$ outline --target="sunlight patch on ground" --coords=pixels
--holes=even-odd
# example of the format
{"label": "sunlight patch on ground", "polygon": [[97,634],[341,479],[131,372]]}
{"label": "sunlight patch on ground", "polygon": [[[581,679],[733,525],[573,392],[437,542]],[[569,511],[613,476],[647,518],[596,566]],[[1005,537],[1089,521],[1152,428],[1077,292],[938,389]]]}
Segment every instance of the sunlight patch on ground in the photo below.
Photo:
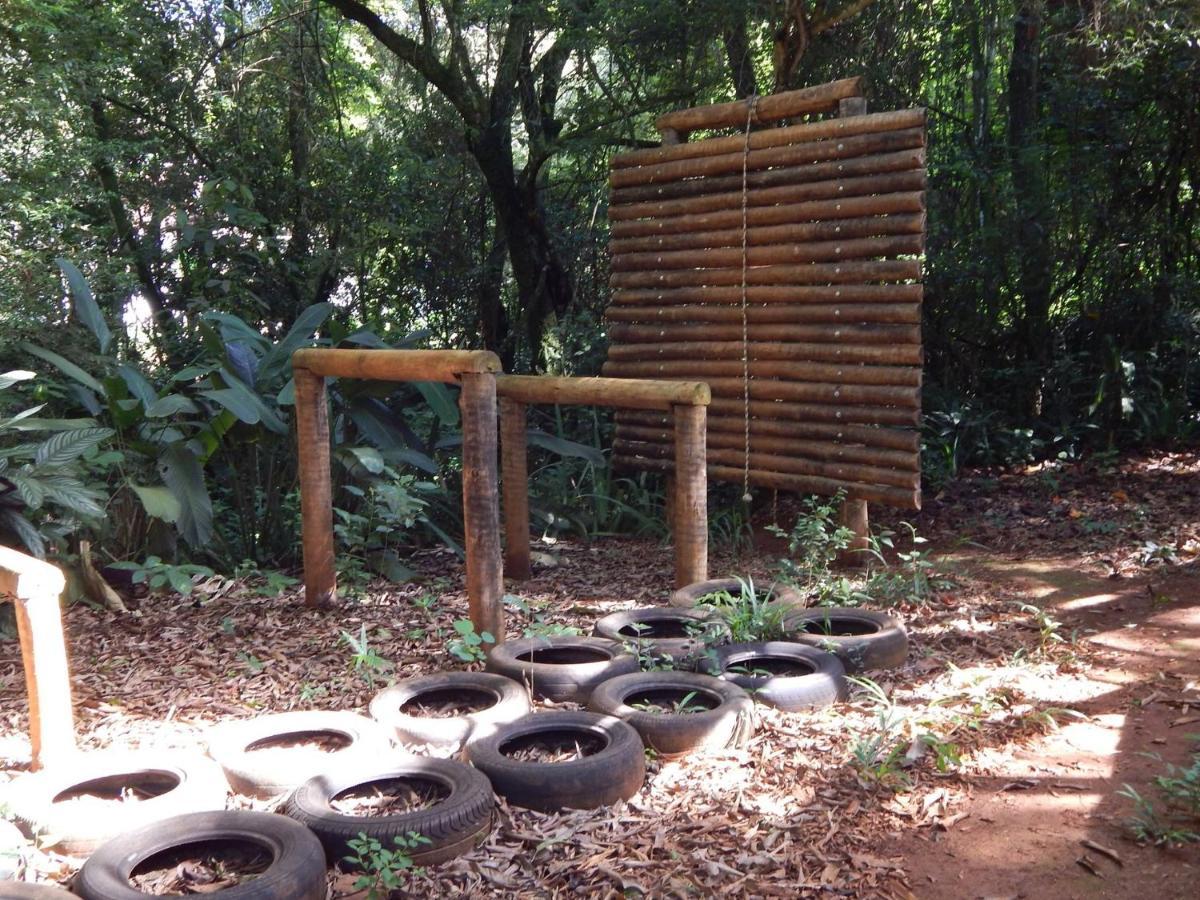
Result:
{"label": "sunlight patch on ground", "polygon": [[1077,599],[1065,601],[1057,605],[1057,609],[1061,611],[1073,611],[1102,605],[1119,599],[1119,595],[1111,593],[1101,593],[1082,597]]}

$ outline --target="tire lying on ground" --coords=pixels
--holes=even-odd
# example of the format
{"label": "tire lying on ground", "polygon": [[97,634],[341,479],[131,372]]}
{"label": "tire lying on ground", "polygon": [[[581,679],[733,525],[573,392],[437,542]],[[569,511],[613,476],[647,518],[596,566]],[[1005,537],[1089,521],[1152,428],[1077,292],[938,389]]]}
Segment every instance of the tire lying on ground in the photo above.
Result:
{"label": "tire lying on ground", "polygon": [[[589,708],[598,713],[614,716],[630,724],[640,735],[644,744],[664,757],[673,758],[693,752],[743,746],[753,733],[753,701],[741,687],[715,677],[689,672],[645,672],[625,675],[606,681],[596,688],[589,701]],[[654,704],[666,704],[663,709]]]}
{"label": "tire lying on ground", "polygon": [[[742,596],[745,590],[742,579],[732,578],[712,579],[687,585],[674,591],[670,597],[670,605],[679,608],[691,608],[697,606],[703,597],[724,592],[736,597]],[[753,585],[758,600],[762,601],[765,595],[767,603],[785,607],[803,608],[804,604],[803,596],[794,588],[775,581],[763,587],[757,584]]]}
{"label": "tire lying on ground", "polygon": [[750,693],[755,700],[786,711],[797,711],[823,708],[845,698],[848,693],[843,666],[835,655],[804,644],[778,641],[727,645],[714,649],[700,661],[703,671],[737,685]]}
{"label": "tire lying on ground", "polygon": [[715,609],[707,608],[686,609],[669,607],[646,607],[616,612],[599,619],[594,626],[593,635],[637,647],[639,655],[670,659],[674,662],[683,663],[690,661],[709,644],[725,643],[730,639],[729,626]]}
{"label": "tire lying on ground", "polygon": [[[207,734],[209,755],[221,765],[230,786],[237,792],[250,797],[267,798],[288,792],[307,779],[332,767],[345,765],[357,760],[373,766],[390,756],[400,755],[392,748],[388,731],[371,719],[351,712],[302,711],[269,715],[247,720],[228,721],[213,727]],[[307,743],[311,746],[293,746],[297,743]]]}
{"label": "tire lying on ground", "polygon": [[[496,674],[476,672],[449,672],[403,680],[375,695],[368,706],[372,717],[383,726],[390,729],[400,744],[424,746],[435,752],[456,752],[469,737],[489,733],[496,725],[516,720],[530,711],[531,705],[525,688],[511,679]],[[431,706],[445,703],[460,703],[466,711],[447,715],[422,715],[417,711],[422,705]]]}
{"label": "tire lying on ground", "polygon": [[117,834],[142,827],[146,823],[184,813],[225,809],[228,787],[218,765],[196,753],[112,750],[71,756],[59,764],[13,781],[9,802],[15,817],[33,835],[41,836],[44,846],[77,856],[88,853]]}
{"label": "tire lying on ground", "polygon": [[600,683],[610,678],[639,670],[638,660],[617,642],[594,637],[567,636],[515,639],[494,646],[488,651],[486,667],[488,671],[528,685],[534,696],[555,701],[570,701],[585,703],[592,690]]}
{"label": "tire lying on ground", "polygon": [[[457,761],[414,757],[406,761],[367,768],[339,769],[308,780],[295,790],[284,807],[285,814],[306,826],[320,838],[330,862],[347,868],[346,856],[353,854],[348,842],[362,833],[378,840],[386,848],[394,848],[393,838],[415,832],[430,841],[405,852],[418,865],[434,864],[459,856],[483,841],[490,831],[495,802],[491,785],[484,773]],[[408,811],[374,816],[351,815],[338,811],[334,803],[357,790],[372,790],[383,794],[396,789],[394,782],[403,782],[400,790],[414,800],[433,799],[431,804]]]}
{"label": "tire lying on ground", "polygon": [[[495,733],[466,745],[470,761],[489,778],[495,791],[514,805],[547,812],[565,808],[588,809],[609,805],[630,797],[640,789],[645,777],[645,749],[637,732],[628,724],[614,717],[576,711],[556,711],[532,714],[498,728]],[[558,749],[568,758],[559,762],[525,758],[538,746]]]}
{"label": "tire lying on ground", "polygon": [[270,856],[266,869],[245,882],[215,892],[231,900],[323,900],[328,896],[324,855],[319,839],[297,822],[281,815],[248,811],[223,811],[187,815],[170,818],[122,835],[106,843],[85,862],[73,885],[73,892],[88,900],[142,900],[149,895],[131,886],[130,876],[140,871],[170,866],[173,859],[186,858],[188,853],[201,853],[215,846],[250,846]]}
{"label": "tire lying on ground", "polygon": [[59,900],[78,896],[59,887],[43,883],[33,883],[9,881],[0,881],[0,900]]}
{"label": "tire lying on ground", "polygon": [[904,664],[908,651],[908,637],[902,622],[894,616],[883,612],[860,608],[830,607],[814,607],[789,613],[784,617],[783,626],[786,640],[804,643],[836,654],[848,673],[896,667]]}

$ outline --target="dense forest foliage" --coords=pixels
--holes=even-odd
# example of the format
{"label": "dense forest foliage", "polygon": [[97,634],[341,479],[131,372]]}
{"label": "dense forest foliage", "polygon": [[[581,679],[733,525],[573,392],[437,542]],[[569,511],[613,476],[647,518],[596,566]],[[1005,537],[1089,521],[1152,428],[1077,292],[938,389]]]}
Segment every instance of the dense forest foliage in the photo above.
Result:
{"label": "dense forest foliage", "polygon": [[[315,340],[348,346],[488,347],[513,371],[596,375],[605,353],[607,159],[618,150],[655,144],[654,116],[674,108],[865,74],[872,109],[929,108],[929,230],[925,300],[927,484],[950,478],[959,467],[1193,440],[1200,434],[1200,15],[1191,0],[568,0],[549,4],[524,0],[1,0],[0,14],[0,370],[0,527],[10,540],[68,557],[87,536],[111,559],[133,560],[166,578],[182,558],[227,570],[294,566],[299,548],[289,352]],[[456,410],[449,392],[427,384],[392,388],[344,384],[334,392],[337,526],[353,576],[371,569],[403,578],[401,544],[433,540],[457,546]],[[538,525],[593,533],[654,529],[660,496],[651,478],[615,479],[604,466],[608,420],[589,410],[548,411],[533,439],[547,454],[533,478]],[[737,531],[737,515],[717,513],[713,527]]]}

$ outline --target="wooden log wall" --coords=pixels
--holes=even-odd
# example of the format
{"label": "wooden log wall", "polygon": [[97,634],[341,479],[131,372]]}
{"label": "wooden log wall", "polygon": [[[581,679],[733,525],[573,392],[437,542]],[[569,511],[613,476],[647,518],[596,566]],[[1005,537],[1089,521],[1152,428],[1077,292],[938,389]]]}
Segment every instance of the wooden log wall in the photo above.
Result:
{"label": "wooden log wall", "polygon": [[[925,216],[925,112],[922,108],[867,114],[858,78],[760,99],[680,111],[659,118],[664,145],[618,155],[611,162],[611,303],[606,314],[611,345],[604,376],[704,381],[713,389],[707,424],[708,476],[741,483],[746,462],[745,371],[749,372],[750,483],[780,489],[831,494],[843,489],[850,498],[909,508],[920,506],[919,425],[922,352],[920,333]],[[673,471],[675,422],[659,411],[619,411],[613,463],[626,468]],[[730,129],[734,132],[689,142],[690,131]]]}

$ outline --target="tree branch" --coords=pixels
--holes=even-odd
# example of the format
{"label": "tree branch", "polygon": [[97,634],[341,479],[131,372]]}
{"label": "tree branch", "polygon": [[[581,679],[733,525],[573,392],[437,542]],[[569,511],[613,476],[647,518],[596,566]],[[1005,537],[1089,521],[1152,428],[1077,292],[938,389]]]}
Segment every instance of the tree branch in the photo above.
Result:
{"label": "tree branch", "polygon": [[469,124],[478,125],[483,121],[483,111],[465,79],[458,75],[438,58],[433,48],[425,43],[419,43],[395,30],[364,4],[353,0],[323,0],[344,16],[364,26],[399,59],[410,66],[438,89]]}
{"label": "tree branch", "polygon": [[809,36],[814,36],[839,25],[863,11],[875,1],[873,0],[852,0],[835,11],[828,13],[819,19],[809,23]]}

